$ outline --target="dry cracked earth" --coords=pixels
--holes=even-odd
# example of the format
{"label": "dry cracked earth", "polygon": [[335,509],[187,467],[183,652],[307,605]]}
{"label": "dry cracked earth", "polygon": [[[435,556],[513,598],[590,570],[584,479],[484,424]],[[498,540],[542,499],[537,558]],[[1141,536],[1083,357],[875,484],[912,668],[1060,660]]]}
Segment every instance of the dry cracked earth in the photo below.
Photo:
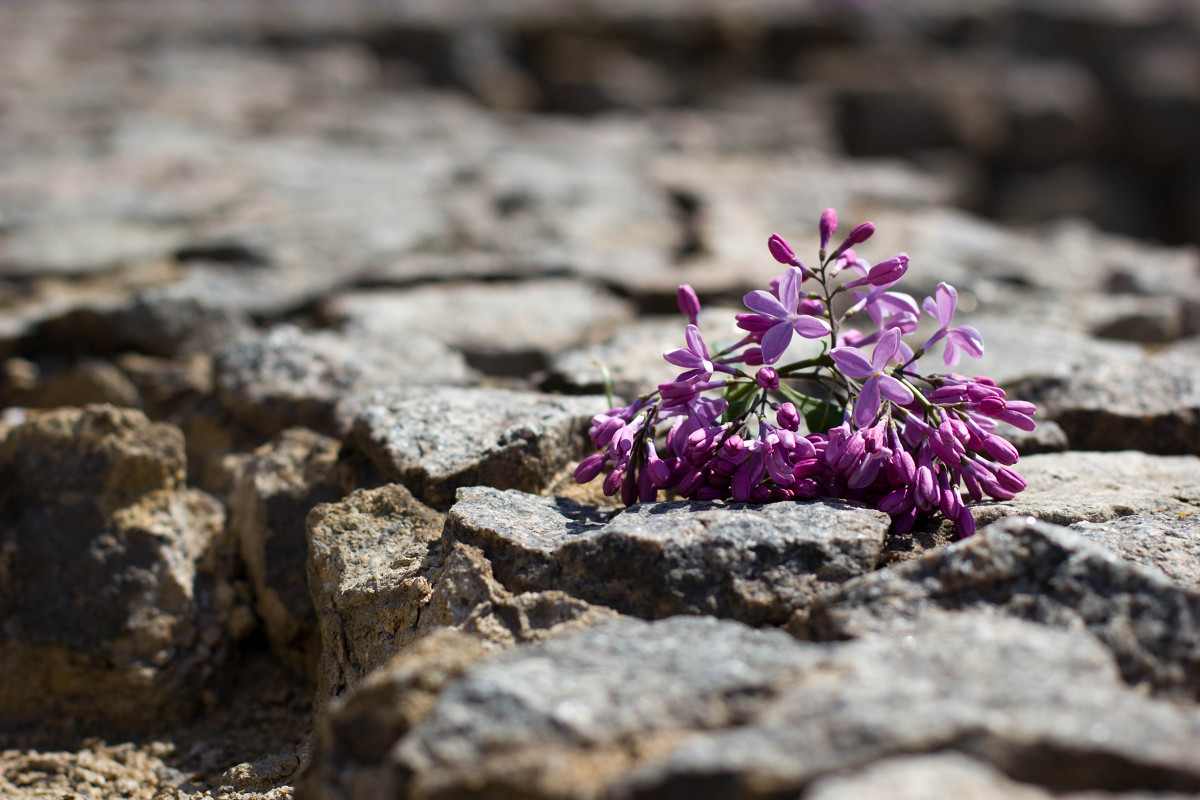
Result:
{"label": "dry cracked earth", "polygon": [[[748,3],[351,2],[49,2],[0,3],[0,796],[19,799],[214,798],[334,800],[489,798],[973,798],[1163,800],[1200,795],[1200,277],[1193,130],[1200,115],[1200,16],[1173,2],[914,4]],[[590,416],[606,407],[598,363],[609,365],[617,393],[630,397],[673,375],[659,354],[683,341],[674,288],[690,282],[703,298],[706,337],[728,337],[739,297],[774,277],[766,235],[808,240],[824,207],[879,226],[869,256],[912,255],[906,288],[919,298],[949,280],[989,348],[975,368],[1039,407],[1039,430],[1017,438],[1029,489],[1012,501],[975,506],[979,536],[955,543],[937,523],[894,537],[882,513],[834,502],[739,507],[666,501],[623,509],[570,479]]]}

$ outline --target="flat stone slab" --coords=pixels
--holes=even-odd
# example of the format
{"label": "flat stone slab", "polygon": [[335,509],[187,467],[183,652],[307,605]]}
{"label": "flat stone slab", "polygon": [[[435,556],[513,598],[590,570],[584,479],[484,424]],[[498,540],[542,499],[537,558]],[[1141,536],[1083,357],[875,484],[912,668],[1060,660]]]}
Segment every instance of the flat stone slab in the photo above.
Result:
{"label": "flat stone slab", "polygon": [[[371,710],[354,697],[332,712],[303,791],[317,800],[344,796],[351,785],[387,787],[388,794],[420,800],[437,797],[622,798],[678,797],[731,798],[795,797],[820,777],[851,773],[881,759],[956,751],[1024,783],[1060,791],[1120,787],[1194,791],[1200,787],[1200,766],[1193,757],[1200,732],[1200,710],[1140,695],[1122,683],[1107,651],[1084,631],[1054,629],[1017,620],[970,614],[852,643],[822,644],[795,642],[776,632],[708,618],[676,617],[649,623],[624,617],[488,658],[456,648],[442,658],[448,670],[429,672],[436,694],[412,690],[411,668],[401,661],[371,680]],[[370,710],[370,729],[348,724]],[[420,706],[400,701],[420,695]]]}
{"label": "flat stone slab", "polygon": [[290,325],[280,325],[261,336],[226,347],[218,353],[214,367],[216,395],[220,404],[234,419],[257,432],[271,435],[289,427],[305,426],[325,433],[343,435],[346,431],[343,416],[338,414],[338,405],[346,397],[387,387],[443,385],[467,383],[473,374],[462,356],[437,340],[417,334],[405,338],[402,348],[380,337],[348,336],[330,331],[307,332]]}
{"label": "flat stone slab", "polygon": [[1002,518],[1032,516],[1061,526],[1082,521],[1104,522],[1136,514],[1194,513],[1200,503],[1200,456],[1161,456],[1135,452],[1100,452],[1070,451],[1023,457],[1015,467],[1029,486],[1010,501],[979,504],[971,507],[978,527]]}
{"label": "flat stone slab", "polygon": [[358,414],[344,443],[342,457],[351,460],[362,473],[365,482],[401,482],[426,503],[442,510],[451,507],[457,487],[478,485],[538,491],[547,486],[558,472],[591,449],[586,433],[591,417],[609,408],[603,396],[566,397],[488,388],[440,388],[418,393],[397,393],[390,402],[369,406]]}
{"label": "flat stone slab", "polygon": [[1145,568],[1067,529],[1034,520],[1008,519],[987,528],[974,537],[891,568],[852,580],[820,597],[794,617],[788,629],[805,639],[830,640],[898,630],[932,614],[977,609],[1060,627],[1085,627],[1111,650],[1126,680],[1177,695],[1200,697],[1200,587],[1182,586],[1156,569]]}
{"label": "flat stone slab", "polygon": [[1157,514],[1136,514],[1101,523],[1091,522],[1078,522],[1071,525],[1071,530],[1117,553],[1131,562],[1159,570],[1186,587],[1200,589],[1200,505],[1193,511]]}
{"label": "flat stone slab", "polygon": [[1067,374],[1055,380],[1017,390],[1039,404],[1047,418],[1055,420],[1063,429],[1073,448],[1093,450],[1136,450],[1165,454],[1200,454],[1200,348],[1190,342],[1185,346],[1177,346],[1157,356],[1108,358],[1077,365]]}
{"label": "flat stone slab", "polygon": [[464,353],[472,365],[490,374],[524,375],[545,368],[551,356],[564,350],[603,339],[632,316],[631,304],[596,286],[577,281],[556,279],[505,283],[457,283],[425,286],[404,290],[375,290],[368,292],[349,292],[329,299],[324,311],[331,320],[361,332],[364,338],[380,338],[398,343],[415,333],[441,342]]}
{"label": "flat stone slab", "polygon": [[872,570],[877,565],[890,521],[880,512],[834,502],[723,506],[687,501],[638,504],[613,516],[569,500],[480,487],[462,488],[448,516],[446,538],[478,547],[492,562],[497,579],[514,592],[554,588],[625,613],[652,619],[678,614],[705,614],[737,619],[753,624],[780,623],[819,590]]}

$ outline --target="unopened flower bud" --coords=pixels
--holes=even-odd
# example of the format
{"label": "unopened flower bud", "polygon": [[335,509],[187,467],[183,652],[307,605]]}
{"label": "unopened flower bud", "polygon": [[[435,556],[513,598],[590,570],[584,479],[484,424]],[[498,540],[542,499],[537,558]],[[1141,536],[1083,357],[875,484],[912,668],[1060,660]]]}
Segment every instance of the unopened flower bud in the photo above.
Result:
{"label": "unopened flower bud", "polygon": [[800,415],[794,404],[790,402],[786,402],[779,405],[776,410],[776,420],[778,425],[786,430],[795,431],[799,430]]}
{"label": "unopened flower bud", "polygon": [[776,261],[782,264],[792,266],[800,266],[793,251],[785,240],[777,234],[773,234],[769,237],[768,246],[771,254]]}
{"label": "unopened flower bud", "polygon": [[836,211],[832,208],[827,208],[822,214],[819,222],[820,242],[820,249],[823,251],[827,249],[830,240],[837,227],[837,218]]}
{"label": "unopened flower bud", "polygon": [[767,366],[763,366],[757,371],[756,378],[756,382],[759,387],[769,390],[777,390],[779,387],[779,377],[777,372],[773,367]]}
{"label": "unopened flower bud", "polygon": [[870,222],[864,222],[852,229],[845,239],[835,252],[835,255],[840,255],[848,249],[869,239],[873,234],[875,230],[874,224]]}
{"label": "unopened flower bud", "polygon": [[743,357],[744,363],[749,366],[755,366],[763,364],[762,348],[749,348],[744,352]]}
{"label": "unopened flower bud", "polygon": [[624,478],[624,471],[617,469],[613,469],[607,474],[603,483],[603,492],[605,496],[611,497],[621,489]]}
{"label": "unopened flower bud", "polygon": [[899,280],[905,273],[908,267],[909,257],[902,253],[877,264],[871,268],[866,277],[867,282],[873,286],[886,286]]}
{"label": "unopened flower bud", "polygon": [[700,311],[700,303],[695,291],[690,285],[685,284],[679,286],[677,290],[677,303],[680,311],[694,326],[697,322],[697,317]]}
{"label": "unopened flower bud", "polygon": [[992,434],[984,437],[982,449],[999,463],[1006,466],[1010,466],[1018,461],[1019,454],[1016,448],[1008,440],[996,435]]}
{"label": "unopened flower bud", "polygon": [[585,484],[597,477],[604,467],[606,459],[604,455],[598,453],[585,457],[577,467],[574,473],[574,479],[577,484]]}

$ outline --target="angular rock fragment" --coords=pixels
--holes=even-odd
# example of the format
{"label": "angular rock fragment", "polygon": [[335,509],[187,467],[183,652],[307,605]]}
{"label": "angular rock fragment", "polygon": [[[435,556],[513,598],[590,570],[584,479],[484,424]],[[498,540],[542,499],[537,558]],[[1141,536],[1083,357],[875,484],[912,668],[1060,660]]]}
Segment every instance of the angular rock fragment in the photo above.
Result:
{"label": "angular rock fragment", "polygon": [[547,486],[556,473],[590,449],[586,431],[592,416],[608,408],[603,396],[563,397],[485,388],[441,388],[415,394],[394,393],[389,402],[369,406],[358,415],[343,445],[343,457],[359,469],[362,484],[381,481],[402,483],[424,502],[441,510],[451,507],[457,487],[478,485],[535,492]]}
{"label": "angular rock fragment", "polygon": [[337,501],[341,496],[335,473],[339,442],[308,429],[288,429],[240,461],[230,501],[230,530],[236,538],[255,596],[255,607],[272,651],[296,673],[315,675],[320,642],[306,571],[307,555],[306,516],[315,505]]}
{"label": "angular rock fragment", "polygon": [[818,598],[794,617],[788,629],[802,638],[819,640],[842,639],[907,627],[926,617],[972,609],[1026,619],[1055,627],[1084,627],[1111,650],[1126,681],[1175,695],[1200,696],[1200,588],[1182,586],[1156,570],[1143,568],[1068,530],[1031,519],[1008,519],[989,527],[975,537],[908,562],[848,582]]}
{"label": "angular rock fragment", "polygon": [[1160,570],[1183,586],[1200,590],[1200,506],[1193,511],[1181,511],[1177,513],[1135,514],[1104,522],[1078,522],[1071,525],[1071,530],[1117,553],[1123,558],[1134,563]]}
{"label": "angular rock fragment", "polygon": [[427,606],[422,609],[418,631],[419,635],[433,635],[444,628],[471,633],[495,644],[506,645],[549,638],[573,627],[585,626],[617,615],[609,609],[595,606],[559,590],[533,591],[515,594],[509,591],[494,578],[492,567],[479,549],[459,542],[452,542],[445,554],[442,568],[433,581],[432,592]]}
{"label": "angular rock fragment", "polygon": [[1064,430],[1074,448],[1092,450],[1139,450],[1151,453],[1200,455],[1200,347],[1174,348],[1156,357],[1106,360],[1078,367],[1061,380],[1032,385],[1019,391],[1040,405],[1046,417],[1055,420]]}
{"label": "angular rock fragment", "polygon": [[0,500],[0,617],[5,623],[0,638],[0,716],[11,722],[34,721],[50,714],[136,727],[184,717],[196,709],[204,683],[220,660],[226,641],[248,633],[254,617],[239,601],[232,581],[232,548],[223,540],[224,510],[212,496],[186,487],[183,436],[176,427],[149,421],[141,412],[102,405],[37,412],[8,432],[0,448],[3,493]]}
{"label": "angular rock fragment", "polygon": [[625,613],[652,619],[678,614],[709,614],[757,624],[782,622],[818,590],[876,568],[890,520],[882,513],[838,503],[776,503],[771,505],[715,507],[709,503],[677,502],[640,504],[612,516],[562,498],[551,498],[481,487],[463,488],[447,519],[446,537],[481,549],[492,562],[497,579],[513,592],[554,588]]}
{"label": "angular rock fragment", "polygon": [[1014,498],[1003,502],[985,502],[971,507],[977,525],[981,526],[1002,518],[1032,516],[1061,526],[1083,521],[1103,522],[1135,514],[1181,513],[1194,511],[1200,494],[1200,458],[1193,456],[1157,456],[1134,451],[1117,453],[1071,451],[1036,455],[1021,459],[1015,467],[1029,486]]}
{"label": "angular rock fragment", "polygon": [[372,490],[358,490],[339,502],[316,506],[307,517],[308,562],[307,577],[321,635],[321,653],[315,702],[317,708],[379,666],[415,638],[420,614],[432,594],[432,581],[442,561],[438,542],[443,524],[442,516],[419,502],[401,485],[388,485]]}
{"label": "angular rock fragment", "polygon": [[511,283],[489,283],[434,285],[405,290],[385,290],[337,295],[328,302],[325,313],[337,322],[360,333],[361,337],[401,342],[416,334],[439,341],[465,353],[470,364],[486,373],[502,375],[526,375],[544,368],[551,356],[569,348],[603,339],[632,315],[630,305],[611,294],[581,282],[565,280],[546,280]]}
{"label": "angular rock fragment", "polygon": [[[331,712],[314,765],[300,791],[311,800],[350,796],[369,787],[414,800],[450,797],[613,798],[793,798],[825,776],[846,775],[877,759],[955,750],[1005,775],[1055,792],[1113,787],[1194,791],[1200,787],[1200,770],[1193,756],[1200,719],[1197,709],[1143,697],[1122,683],[1108,653],[1083,631],[1046,628],[1021,621],[969,614],[851,643],[817,645],[711,618],[677,617],[650,623],[629,619],[615,620],[487,658],[459,647],[447,648],[452,657],[404,658],[383,670]],[[430,681],[418,680],[426,663]]]}
{"label": "angular rock fragment", "polygon": [[290,325],[280,325],[259,338],[232,345],[219,352],[214,365],[216,395],[223,409],[241,424],[260,434],[271,435],[289,427],[308,427],[327,434],[345,434],[338,425],[337,405],[346,395],[383,387],[463,383],[471,373],[461,356],[436,341],[421,335],[406,337],[402,348],[381,339],[351,338],[330,332],[304,332]]}

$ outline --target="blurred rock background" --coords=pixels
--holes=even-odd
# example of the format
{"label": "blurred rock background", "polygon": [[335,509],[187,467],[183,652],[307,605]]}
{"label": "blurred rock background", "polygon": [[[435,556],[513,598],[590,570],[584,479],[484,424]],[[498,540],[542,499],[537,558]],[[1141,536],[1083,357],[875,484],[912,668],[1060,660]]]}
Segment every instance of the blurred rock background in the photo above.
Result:
{"label": "blurred rock background", "polygon": [[[1094,700],[1064,703],[1071,731],[1039,729],[1039,712],[1058,684],[976,698],[981,721],[1010,711],[1030,737],[993,729],[956,762],[878,764],[916,784],[950,768],[1004,796],[1043,796],[1042,790],[1200,788],[1187,747],[1196,730],[1194,624],[1176,622],[1200,607],[1195,517],[1200,487],[1200,6],[1184,0],[572,0],[13,0],[0,4],[0,659],[0,794],[23,797],[287,796],[312,752],[313,714],[357,680],[368,680],[327,730],[311,796],[357,796],[354,781],[443,774],[450,792],[477,782],[476,759],[380,758],[487,648],[521,646],[618,617],[708,614],[787,626],[800,639],[871,637],[879,610],[862,598],[938,568],[944,531],[897,541],[862,509],[857,529],[779,511],[711,533],[610,523],[601,498],[562,479],[582,451],[580,428],[603,404],[598,361],[610,365],[618,392],[631,395],[672,376],[658,356],[682,338],[674,288],[691,282],[705,303],[705,336],[726,337],[739,298],[777,274],[764,240],[778,231],[807,253],[822,208],[880,226],[866,256],[913,255],[905,288],[919,297],[947,279],[990,348],[978,369],[1041,406],[1042,428],[1020,442],[1032,487],[1020,503],[979,506],[980,525],[1015,513],[1075,527],[1108,551],[1043,528],[1004,529],[961,555],[991,577],[1009,564],[1086,563],[1086,576],[1036,573],[1060,605],[1032,612],[1005,590],[968,599],[1027,622],[931,628],[932,639],[1026,664],[1024,625],[1090,626],[1102,642],[1045,637],[1026,648],[1049,664],[1064,647],[1100,671]],[[578,639],[620,663],[661,638],[684,662],[695,631],[753,645],[788,667],[746,687],[697,667],[695,685],[757,697],[798,690],[790,669],[841,654],[728,624],[625,622]],[[597,733],[603,755],[645,738],[641,778],[618,759],[591,777],[606,792],[673,790],[695,778],[692,761],[652,761],[700,717],[682,696],[679,707]],[[782,776],[730,756],[729,774],[823,797],[856,792],[824,774],[880,757],[851,748]],[[1085,768],[1114,754],[1129,773],[1055,780],[1036,737],[1050,735]],[[932,751],[962,738],[956,730],[910,741],[902,712],[884,737],[892,753]],[[629,570],[653,559],[694,566],[720,593]],[[1111,747],[1094,738],[1100,708],[1117,701],[1139,727]],[[514,779],[500,757],[486,779],[537,796],[540,743]],[[782,567],[722,556],[751,529]],[[962,682],[913,654],[911,668],[947,674],[947,708],[988,670],[985,657]],[[1150,724],[1169,712],[1127,689],[1142,680],[1178,702],[1177,727]],[[1106,604],[1112,580],[1147,613],[1128,623]],[[361,719],[390,712],[373,743],[352,736]],[[757,700],[714,721],[735,728],[762,711]],[[1170,729],[1174,749],[1159,761],[1141,744]],[[437,713],[409,746],[438,749]],[[583,682],[578,689],[605,714],[607,687]],[[660,691],[629,680],[630,708]],[[866,639],[863,659],[902,645]],[[1064,656],[1050,678],[1069,683],[1073,662]]]}

